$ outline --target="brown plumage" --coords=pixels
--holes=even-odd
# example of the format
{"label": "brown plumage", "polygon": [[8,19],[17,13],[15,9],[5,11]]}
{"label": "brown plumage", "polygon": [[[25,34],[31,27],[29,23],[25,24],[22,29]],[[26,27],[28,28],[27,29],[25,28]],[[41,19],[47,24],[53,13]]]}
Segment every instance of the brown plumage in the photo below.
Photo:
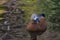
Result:
{"label": "brown plumage", "polygon": [[31,40],[37,40],[37,35],[39,34],[40,35],[44,33],[46,31],[47,27],[45,26],[47,26],[45,18],[41,17],[39,20],[39,23],[35,23],[34,20],[30,20],[30,21],[27,25],[27,29],[30,34],[31,38]]}

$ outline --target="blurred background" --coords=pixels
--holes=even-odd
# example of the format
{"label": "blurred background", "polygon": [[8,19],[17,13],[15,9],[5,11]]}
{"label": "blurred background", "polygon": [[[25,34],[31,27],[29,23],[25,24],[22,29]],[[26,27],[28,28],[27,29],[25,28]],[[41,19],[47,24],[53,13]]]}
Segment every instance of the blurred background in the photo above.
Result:
{"label": "blurred background", "polygon": [[[38,36],[38,40],[60,40],[60,0],[0,0],[0,38],[1,40],[29,40],[29,38],[30,37],[27,31],[26,31],[26,25],[29,22],[31,14],[36,13],[36,14],[44,13],[46,15],[47,22],[48,24],[47,24],[48,26],[47,26],[47,31],[43,35]],[[4,37],[2,37],[7,31],[7,27],[10,26],[10,30],[13,30],[11,32],[8,32],[9,34],[8,36],[9,36],[9,38],[6,36],[6,39],[5,36]],[[8,21],[9,22],[4,24],[4,22]],[[13,35],[12,38],[10,38],[11,35]],[[10,36],[9,35],[10,35]]]}

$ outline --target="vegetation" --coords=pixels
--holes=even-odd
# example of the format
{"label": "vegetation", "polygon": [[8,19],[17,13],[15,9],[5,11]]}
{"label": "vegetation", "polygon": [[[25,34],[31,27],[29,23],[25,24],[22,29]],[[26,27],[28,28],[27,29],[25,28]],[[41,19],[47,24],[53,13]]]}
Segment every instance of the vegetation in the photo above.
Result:
{"label": "vegetation", "polygon": [[[60,8],[60,0],[21,0],[17,3],[21,4],[19,6],[19,8],[25,11],[25,18],[23,18],[27,21],[25,22],[28,22],[31,15],[31,14],[36,13],[38,14],[43,13],[46,15],[47,20],[53,24],[53,25],[49,27],[49,29],[54,30],[60,30],[60,24],[59,26],[60,22],[59,19],[60,21],[60,10],[59,12]],[[4,9],[0,7],[0,14],[4,13],[5,9]],[[2,9],[3,9],[3,10],[2,11]]]}
{"label": "vegetation", "polygon": [[54,2],[55,7],[52,8],[52,11],[55,11],[55,14],[52,15],[49,20],[50,20],[50,22],[54,23],[53,28],[53,30],[60,31],[60,20],[59,22],[60,18],[60,10],[59,12],[60,8],[60,0],[52,0],[52,2]]}

